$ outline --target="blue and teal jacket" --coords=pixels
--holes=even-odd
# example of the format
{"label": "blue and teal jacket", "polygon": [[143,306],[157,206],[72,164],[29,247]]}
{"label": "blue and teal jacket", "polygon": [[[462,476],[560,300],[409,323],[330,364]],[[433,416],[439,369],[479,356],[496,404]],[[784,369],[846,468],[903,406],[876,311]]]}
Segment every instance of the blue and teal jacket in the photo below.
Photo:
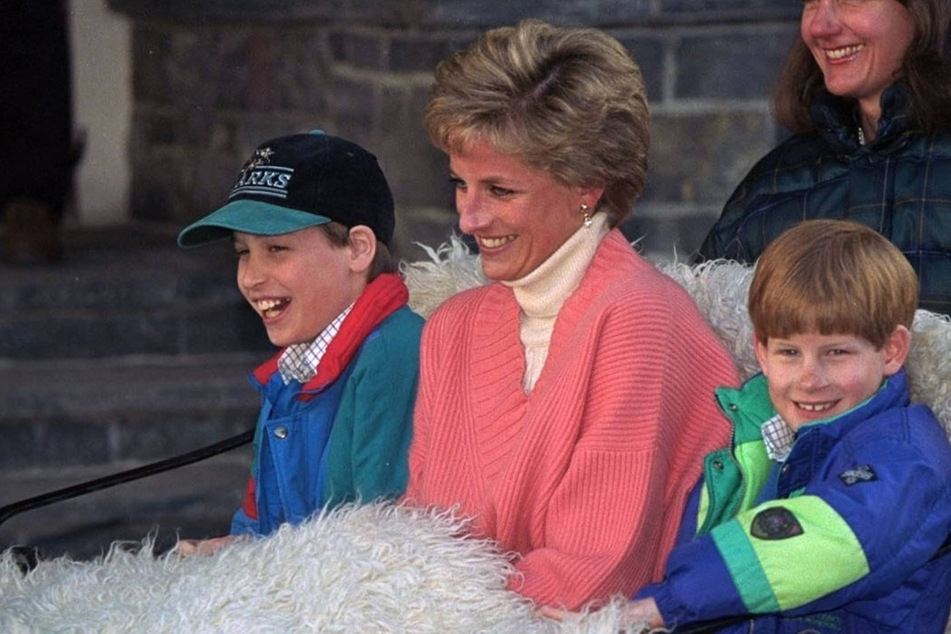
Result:
{"label": "blue and teal jacket", "polygon": [[267,535],[284,522],[299,523],[323,508],[355,500],[369,501],[381,497],[396,498],[404,492],[407,476],[407,454],[412,435],[412,418],[417,385],[419,344],[423,320],[406,306],[408,291],[399,276],[385,273],[369,284],[351,310],[321,360],[316,375],[304,385],[294,380],[285,385],[276,364],[279,354],[253,372],[250,381],[261,392],[262,404],[254,439],[254,456],[244,504],[234,515],[230,533]]}
{"label": "blue and teal jacket", "polygon": [[664,581],[642,590],[638,597],[653,596],[668,627],[747,616],[718,631],[731,632],[832,633],[913,632],[919,634],[944,632],[951,600],[951,555],[931,559],[951,531],[951,445],[929,407],[910,404],[906,375],[903,370],[887,380],[872,398],[838,417],[800,426],[788,459],[780,463],[769,459],[759,427],[776,414],[768,398],[765,376],[757,374],[739,389],[720,388],[717,392],[718,401],[735,426],[732,447],[706,456],[703,479],[684,518],[682,533],[694,534],[671,552]]}
{"label": "blue and teal jacket", "polygon": [[909,91],[899,82],[882,92],[878,135],[868,145],[859,144],[854,100],[838,98],[822,90],[810,107],[815,130],[789,137],[759,161],[736,188],[698,252],[701,259],[725,258],[746,263],[753,263],[769,243],[782,232],[802,220],[818,218],[844,218],[867,225],[888,238],[909,259],[920,281],[920,308],[951,315],[951,132],[928,134],[914,125],[909,116]]}

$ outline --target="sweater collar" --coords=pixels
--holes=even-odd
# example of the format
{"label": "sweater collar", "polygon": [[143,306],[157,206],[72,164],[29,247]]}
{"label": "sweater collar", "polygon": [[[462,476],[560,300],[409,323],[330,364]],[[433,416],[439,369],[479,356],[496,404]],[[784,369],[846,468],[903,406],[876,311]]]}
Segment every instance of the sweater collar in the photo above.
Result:
{"label": "sweater collar", "polygon": [[[768,396],[768,387],[765,375],[759,373],[747,380],[739,389],[724,387],[716,389],[717,399],[722,409],[734,423],[735,430],[734,435],[737,444],[761,438],[761,424],[777,414]],[[814,430],[826,435],[838,438],[847,433],[857,424],[888,409],[907,406],[909,398],[906,370],[902,369],[894,375],[886,379],[877,392],[864,402],[837,416],[803,425],[796,432],[797,439]]]}
{"label": "sweater collar", "polygon": [[530,317],[549,318],[556,316],[567,299],[579,285],[602,240],[610,230],[606,213],[597,213],[592,218],[591,227],[582,226],[563,243],[555,252],[533,271],[520,279],[501,283],[513,289],[516,300],[524,313]]}

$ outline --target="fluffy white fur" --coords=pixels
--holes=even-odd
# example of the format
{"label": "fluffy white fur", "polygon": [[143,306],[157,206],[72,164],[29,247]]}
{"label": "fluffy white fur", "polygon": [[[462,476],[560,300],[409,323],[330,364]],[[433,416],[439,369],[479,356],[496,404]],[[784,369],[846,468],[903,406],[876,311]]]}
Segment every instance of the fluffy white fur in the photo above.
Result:
{"label": "fluffy white fur", "polygon": [[284,634],[290,632],[480,632],[504,634],[514,632],[617,632],[608,623],[616,621],[620,602],[602,612],[561,624],[534,617],[534,606],[505,589],[505,580],[513,570],[508,559],[489,542],[464,538],[466,523],[447,512],[424,511],[383,503],[341,507],[297,527],[285,525],[268,539],[241,539],[210,557],[153,557],[148,542],[134,550],[116,543],[106,557],[93,562],[76,562],[63,558],[44,562],[24,577],[8,552],[0,556],[0,632],[121,632],[166,633],[243,632]]}
{"label": "fluffy white fur", "polygon": [[[505,579],[512,571],[510,559],[487,542],[463,538],[466,523],[449,513],[426,512],[379,502],[362,506],[349,506],[318,516],[299,527],[286,526],[267,539],[240,540],[211,557],[153,557],[148,541],[133,551],[116,546],[106,557],[88,563],[61,559],[41,562],[31,574],[22,576],[9,553],[0,556],[0,632],[381,632],[618,633],[624,625],[620,618],[624,600],[620,596],[602,610],[584,614],[561,624],[534,617],[531,605],[505,589]],[[751,327],[744,307],[752,270],[734,263],[719,262],[693,267],[672,262],[659,267],[689,292],[734,356],[744,378],[757,370],[751,343]],[[951,433],[951,320],[920,310],[915,320],[913,349],[907,365],[915,399],[930,404]],[[477,259],[455,238],[450,245],[427,250],[428,260],[404,264],[402,271],[409,285],[411,306],[425,317],[450,294],[484,283]]]}

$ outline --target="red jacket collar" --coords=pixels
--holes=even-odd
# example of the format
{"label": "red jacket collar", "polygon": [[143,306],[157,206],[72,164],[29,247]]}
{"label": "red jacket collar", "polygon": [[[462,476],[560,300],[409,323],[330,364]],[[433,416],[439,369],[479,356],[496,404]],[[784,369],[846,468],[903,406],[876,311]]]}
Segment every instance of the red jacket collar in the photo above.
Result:
{"label": "red jacket collar", "polygon": [[[368,284],[343,322],[338,333],[332,340],[318,366],[316,375],[301,388],[302,393],[316,391],[331,383],[345,370],[368,335],[387,317],[407,303],[408,299],[408,289],[398,274],[389,273],[380,275]],[[260,384],[265,384],[278,369],[278,360],[284,348],[252,372],[254,377]]]}

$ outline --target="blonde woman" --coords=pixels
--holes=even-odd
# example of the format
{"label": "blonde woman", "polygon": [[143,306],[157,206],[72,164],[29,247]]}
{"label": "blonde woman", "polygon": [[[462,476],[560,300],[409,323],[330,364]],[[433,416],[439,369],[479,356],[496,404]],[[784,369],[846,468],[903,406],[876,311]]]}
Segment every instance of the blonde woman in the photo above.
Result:
{"label": "blonde woman", "polygon": [[520,555],[509,587],[540,604],[574,609],[617,593],[629,594],[660,576],[688,496],[700,474],[701,456],[728,443],[728,425],[710,396],[715,385],[737,383],[734,365],[686,293],[638,255],[617,228],[645,185],[650,117],[641,73],[621,44],[598,30],[557,28],[533,20],[514,26],[492,30],[440,64],[424,123],[432,141],[448,154],[461,230],[474,238],[489,285],[457,295],[437,310],[425,326],[407,498],[418,504],[454,508],[474,517],[474,533],[497,540],[502,548]]}

